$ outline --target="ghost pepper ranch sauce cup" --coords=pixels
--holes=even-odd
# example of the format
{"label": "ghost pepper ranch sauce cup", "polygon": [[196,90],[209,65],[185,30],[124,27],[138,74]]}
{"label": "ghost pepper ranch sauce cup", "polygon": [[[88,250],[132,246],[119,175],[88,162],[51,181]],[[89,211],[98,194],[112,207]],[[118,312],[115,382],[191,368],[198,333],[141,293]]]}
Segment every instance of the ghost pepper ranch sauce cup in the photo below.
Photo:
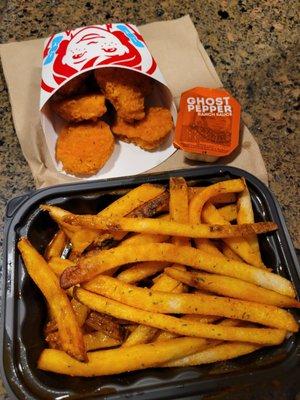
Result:
{"label": "ghost pepper ranch sauce cup", "polygon": [[184,151],[186,157],[195,160],[210,162],[214,162],[220,157],[228,155],[238,146],[239,140],[240,118],[240,105],[225,89],[213,89],[201,87],[198,87],[185,91],[181,96],[178,116],[175,133],[174,146]]}

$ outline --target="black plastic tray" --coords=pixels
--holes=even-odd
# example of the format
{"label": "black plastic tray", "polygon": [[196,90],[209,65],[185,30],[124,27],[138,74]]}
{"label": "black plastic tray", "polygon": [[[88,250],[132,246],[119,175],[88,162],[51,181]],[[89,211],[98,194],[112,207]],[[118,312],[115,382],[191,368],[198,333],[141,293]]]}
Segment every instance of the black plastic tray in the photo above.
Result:
{"label": "black plastic tray", "polygon": [[300,268],[278,203],[267,187],[255,177],[237,168],[213,166],[190,170],[172,171],[159,174],[65,185],[41,190],[11,200],[7,206],[4,236],[3,290],[1,334],[1,373],[7,391],[13,399],[119,399],[134,396],[140,399],[169,399],[190,398],[195,395],[199,400],[204,394],[238,385],[244,385],[270,379],[276,375],[286,374],[299,365],[300,355],[300,342],[299,335],[293,335],[280,346],[261,350],[255,353],[232,361],[197,367],[164,369],[151,369],[107,377],[91,378],[78,378],[63,376],[38,370],[36,366],[38,357],[45,344],[42,338],[42,328],[45,322],[46,306],[43,297],[24,269],[22,261],[16,247],[19,236],[27,235],[38,251],[43,252],[47,243],[58,228],[47,213],[39,211],[39,204],[44,203],[57,204],[75,213],[95,213],[131,188],[145,182],[151,182],[167,184],[170,176],[182,176],[196,185],[203,186],[222,180],[245,176],[249,187],[257,221],[271,220],[276,222],[279,227],[278,231],[260,236],[260,244],[264,262],[292,281],[299,292],[300,288]]}

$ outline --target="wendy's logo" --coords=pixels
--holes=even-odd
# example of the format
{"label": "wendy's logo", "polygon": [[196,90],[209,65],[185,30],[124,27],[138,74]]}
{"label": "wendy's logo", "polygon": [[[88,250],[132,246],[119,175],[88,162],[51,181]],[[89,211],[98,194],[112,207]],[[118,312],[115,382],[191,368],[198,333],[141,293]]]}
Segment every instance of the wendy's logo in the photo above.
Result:
{"label": "wendy's logo", "polygon": [[90,70],[102,66],[121,66],[139,71],[152,76],[157,72],[157,66],[155,61],[151,55],[142,37],[135,27],[129,24],[109,24],[105,25],[95,25],[64,32],[54,35],[46,41],[43,57],[41,108],[54,91],[72,77],[86,70]]}
{"label": "wendy's logo", "polygon": [[114,58],[123,56],[129,53],[129,48],[124,44],[123,44],[119,38],[112,33],[101,28],[93,27],[88,27],[82,29],[72,37],[67,45],[65,54],[62,58],[62,63],[80,71],[90,60],[98,64],[109,58],[115,57]]}

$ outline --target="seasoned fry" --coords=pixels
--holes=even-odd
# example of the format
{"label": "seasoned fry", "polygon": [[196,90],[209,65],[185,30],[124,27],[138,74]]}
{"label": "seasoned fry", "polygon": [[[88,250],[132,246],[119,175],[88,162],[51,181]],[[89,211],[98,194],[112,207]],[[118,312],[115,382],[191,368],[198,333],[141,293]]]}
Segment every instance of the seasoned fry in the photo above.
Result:
{"label": "seasoned fry", "polygon": [[189,213],[190,223],[195,224],[199,223],[203,206],[208,201],[213,197],[221,193],[230,193],[234,192],[234,193],[243,191],[245,185],[242,179],[233,179],[231,180],[219,182],[215,184],[209,186],[193,197],[190,203]]}
{"label": "seasoned fry", "polygon": [[[154,199],[166,191],[164,187],[158,185],[148,184],[147,183],[137,187],[137,188],[131,190],[126,194],[115,201],[103,210],[98,213],[98,215],[107,218],[124,216],[128,214],[149,201]],[[73,251],[74,251],[80,254],[92,243],[97,240],[100,232],[88,229],[77,229],[68,224],[64,223],[63,218],[72,214],[58,207],[43,204],[42,209],[49,212],[52,218],[61,226],[67,230],[66,232],[72,232],[70,239],[72,241]]]}
{"label": "seasoned fry", "polygon": [[98,330],[102,332],[106,335],[110,337],[119,341],[121,341],[123,334],[122,336],[121,328],[118,322],[113,318],[107,315],[95,312],[91,312],[87,318],[85,322],[86,325],[93,329]]}
{"label": "seasoned fry", "polygon": [[200,250],[184,246],[179,247],[172,244],[162,243],[160,244],[150,244],[132,247],[126,246],[94,253],[93,255],[82,258],[77,266],[66,269],[63,273],[60,280],[62,288],[67,288],[79,283],[87,281],[93,278],[103,272],[118,266],[133,262],[148,261],[164,261],[189,266],[209,272],[220,274],[237,278],[277,292],[290,297],[295,297],[295,292],[292,283],[280,276],[263,269],[256,268],[234,260],[228,260],[221,257],[213,256]]}
{"label": "seasoned fry", "polygon": [[149,262],[144,262],[138,263],[124,271],[123,271],[116,277],[120,280],[129,283],[135,283],[140,281],[150,276],[151,276],[169,266],[170,266],[170,263],[164,262],[151,261]]}
{"label": "seasoned fry", "polygon": [[[234,204],[229,204],[218,209],[218,211],[223,218],[227,221],[230,222],[237,219],[237,206]],[[251,222],[254,223],[254,221]]]}
{"label": "seasoned fry", "polygon": [[221,295],[244,300],[281,307],[291,307],[300,308],[300,303],[296,300],[286,296],[277,293],[271,290],[265,289],[248,282],[245,282],[235,278],[218,275],[195,272],[188,272],[173,268],[166,268],[164,273],[175,279],[191,286]]}
{"label": "seasoned fry", "polygon": [[[210,201],[213,204],[220,204],[218,205],[232,203],[236,202],[236,194],[234,193],[221,193],[211,198]],[[194,196],[199,193],[205,189],[205,187],[189,187],[188,190],[189,201],[191,201]]]}
{"label": "seasoned fry", "polygon": [[[169,209],[171,220],[181,223],[188,223],[189,219],[189,213],[188,215],[189,210],[188,205],[188,187],[184,179],[185,178],[170,178],[170,204]],[[172,239],[172,243],[180,245],[189,245],[189,238],[175,237]]]}
{"label": "seasoned fry", "polygon": [[71,303],[71,305],[74,311],[78,325],[80,326],[78,327],[82,327],[86,320],[89,312],[90,311],[88,307],[81,303],[76,300],[77,299],[72,298]]}
{"label": "seasoned fry", "polygon": [[181,367],[186,366],[206,364],[213,363],[219,361],[223,361],[251,353],[261,348],[261,346],[251,343],[231,342],[229,343],[223,343],[202,350],[189,356],[173,361],[167,363],[162,365],[158,365],[158,367]]}
{"label": "seasoned fry", "polygon": [[[171,316],[158,313],[141,310],[115,301],[90,292],[84,289],[75,288],[75,297],[83,303],[99,312],[104,312],[109,315],[146,325],[178,334],[182,336],[188,336],[233,341],[244,341],[254,343],[271,345],[280,343],[285,339],[286,331],[281,329],[261,328],[228,327],[217,325],[205,324],[194,321],[182,320]],[[174,296],[173,294],[165,293],[165,295]]]}
{"label": "seasoned fry", "polygon": [[[259,268],[265,268],[261,260],[257,257],[257,253],[253,251],[246,239],[240,238],[231,238],[227,239],[224,239],[224,242],[236,253],[248,263],[255,266]],[[208,203],[203,207],[202,218],[204,222],[211,224],[226,224],[230,225],[230,223],[222,218],[218,211],[212,204]]]}
{"label": "seasoned fry", "polygon": [[209,254],[214,255],[221,257],[223,256],[223,255],[219,249],[213,244],[211,240],[202,238],[204,239],[196,239],[194,240],[196,248],[205,252]]}
{"label": "seasoned fry", "polygon": [[194,225],[178,223],[174,221],[167,221],[159,219],[141,218],[136,219],[124,217],[108,219],[100,216],[90,215],[67,215],[63,221],[74,226],[80,226],[94,230],[101,230],[120,231],[159,234],[174,236],[180,236],[196,238],[222,238],[241,237],[248,236],[254,233],[264,233],[276,230],[278,226],[272,222],[261,222],[252,224],[234,225],[226,224],[222,225],[218,224],[214,225],[200,224]]}
{"label": "seasoned fry", "polygon": [[[211,316],[205,316],[193,314],[188,314],[184,316],[183,315],[182,320],[196,321],[207,324],[208,323],[212,323],[219,319],[219,317]],[[175,334],[170,332],[164,331],[160,331],[162,332],[159,332],[155,339],[155,341],[159,341],[168,340],[172,338],[179,336]]]}
{"label": "seasoned fry", "polygon": [[63,230],[58,230],[51,241],[48,245],[45,252],[44,258],[48,261],[53,257],[60,257],[67,243],[67,238]]}
{"label": "seasoned fry", "polygon": [[[141,205],[128,214],[127,216],[133,218],[152,217],[162,212],[168,211],[169,207],[169,194],[166,190],[163,193]],[[127,234],[127,232],[115,232],[113,233],[105,233],[101,234],[94,240],[94,244],[98,247],[101,248],[105,247],[106,243],[109,243],[122,240]],[[133,241],[135,244],[139,239],[143,239],[140,241],[144,243],[144,239],[150,242],[162,242],[167,240],[168,236],[162,235],[157,235],[137,234],[136,239],[130,238],[124,240],[120,244],[122,245],[128,242]],[[168,215],[165,215],[159,218],[168,219]]]}
{"label": "seasoned fry", "polygon": [[[131,334],[123,344],[123,346],[130,346],[143,343],[146,343],[152,340],[155,335],[156,335],[157,331],[155,328],[147,327],[149,326],[139,325]],[[152,289],[157,291],[178,293],[182,292],[182,285],[177,281],[164,274],[162,274],[152,287]]]}
{"label": "seasoned fry", "polygon": [[138,345],[130,347],[92,352],[88,353],[88,362],[84,364],[78,362],[70,357],[62,351],[51,349],[44,349],[38,361],[38,368],[48,371],[75,376],[100,376],[117,374],[151,367],[161,363],[165,363],[174,359],[178,359],[184,355],[196,353],[203,345],[203,339],[195,338],[176,338],[165,342],[161,342]]}
{"label": "seasoned fry", "polygon": [[170,237],[166,235],[152,234],[136,234],[126,239],[125,239],[121,242],[120,242],[119,246],[126,246],[130,245],[131,246],[144,244],[151,243],[161,243],[167,241]]}
{"label": "seasoned fry", "polygon": [[113,347],[119,346],[121,343],[121,341],[113,338],[107,335],[101,331],[97,331],[84,335],[84,340],[87,351]]}
{"label": "seasoned fry", "polygon": [[[165,331],[158,331],[159,332],[155,339],[155,342],[160,341],[164,341],[172,339],[178,337],[178,335],[174,333]],[[204,345],[206,344],[204,343],[203,343]],[[156,331],[157,333],[157,330],[155,330]],[[155,329],[154,327],[153,329]]]}
{"label": "seasoned fry", "polygon": [[145,183],[129,191],[129,192],[112,203],[98,214],[99,215],[106,218],[117,217],[129,214],[140,207],[141,207],[151,200],[157,201],[157,197],[161,195],[166,192],[166,189],[162,186],[154,184]]}
{"label": "seasoned fry", "polygon": [[[246,184],[243,192],[239,193],[237,204],[237,223],[240,224],[247,223],[251,223],[255,221],[252,206],[250,195]],[[255,253],[257,257],[258,261],[262,263],[259,245],[256,235],[254,235],[247,238],[248,243]]]}
{"label": "seasoned fry", "polygon": [[86,361],[86,351],[84,345],[82,333],[79,327],[72,307],[64,291],[59,287],[59,283],[57,278],[44,259],[26,239],[22,237],[18,243],[18,248],[21,253],[28,273],[42,292],[46,299],[57,324],[62,347],[70,355],[80,361]]}
{"label": "seasoned fry", "polygon": [[[106,348],[115,347],[121,344],[121,342],[106,335],[100,331],[96,331],[83,335],[86,350],[88,351]],[[50,348],[55,349],[62,350],[60,339],[58,332],[49,332],[46,336],[45,340],[49,343]]]}
{"label": "seasoned fry", "polygon": [[151,342],[159,330],[156,328],[144,325],[138,325],[123,343],[122,347],[128,347],[133,346],[139,344],[147,343]]}
{"label": "seasoned fry", "polygon": [[[192,315],[187,315],[182,318],[183,320],[196,321],[204,323],[211,323],[217,321],[220,317],[195,315],[191,314]],[[158,341],[168,340],[174,337],[176,337],[174,333],[171,333],[166,331],[162,331],[156,338],[155,340]],[[222,321],[221,320],[220,325],[227,326],[239,326],[241,323],[241,321],[228,319],[226,319]],[[207,338],[204,344],[203,342],[203,349],[220,343],[223,341],[215,340],[207,340]]]}
{"label": "seasoned fry", "polygon": [[[177,294],[158,291],[134,286],[120,281],[111,277],[99,275],[94,280],[84,284],[84,288],[91,291],[125,304],[145,310],[154,312],[167,313],[182,313],[212,315],[234,319],[240,319],[294,332],[298,331],[298,325],[292,315],[286,311],[270,305],[261,304],[248,301],[234,299],[201,294]],[[182,270],[182,274],[178,273],[178,276],[184,275]]]}
{"label": "seasoned fry", "polygon": [[182,317],[183,318],[192,321],[196,321],[204,323],[213,323],[220,319],[220,317],[216,316],[205,315],[191,314],[187,314]]}
{"label": "seasoned fry", "polygon": [[238,255],[229,247],[224,243],[222,247],[223,255],[228,258],[231,259],[241,262],[243,262],[243,259]]}
{"label": "seasoned fry", "polygon": [[51,258],[48,262],[49,267],[50,267],[55,274],[56,276],[60,277],[64,270],[69,267],[75,266],[76,264],[72,261],[68,259],[63,259],[59,257],[51,257]]}

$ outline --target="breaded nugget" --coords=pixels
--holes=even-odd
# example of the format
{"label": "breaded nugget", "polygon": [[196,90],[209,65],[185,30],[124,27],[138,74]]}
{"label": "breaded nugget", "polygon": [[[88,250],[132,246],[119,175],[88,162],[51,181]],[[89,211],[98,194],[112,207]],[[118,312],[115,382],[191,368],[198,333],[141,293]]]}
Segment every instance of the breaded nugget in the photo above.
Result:
{"label": "breaded nugget", "polygon": [[94,71],[95,77],[98,84],[104,93],[107,99],[112,103],[120,117],[128,122],[143,119],[145,115],[144,106],[144,96],[148,95],[151,91],[152,87],[151,79],[143,74],[125,69],[117,68],[102,68]]}
{"label": "breaded nugget", "polygon": [[72,122],[77,122],[87,120],[95,120],[103,115],[107,110],[105,104],[105,99],[104,95],[100,94],[89,94],[87,95],[82,95],[53,102],[52,105],[52,109],[61,117],[67,121]]}
{"label": "breaded nugget", "polygon": [[56,159],[62,162],[65,172],[78,176],[87,176],[95,174],[102,168],[112,154],[114,147],[114,138],[109,126],[104,121],[99,121],[95,123],[91,122],[86,122],[75,125],[71,124],[62,129],[59,135],[56,145]]}
{"label": "breaded nugget", "polygon": [[57,92],[57,94],[64,96],[69,96],[79,92],[84,85],[84,83],[87,77],[87,73],[83,73],[73,78],[62,86]]}
{"label": "breaded nugget", "polygon": [[160,107],[151,107],[146,113],[145,118],[132,124],[128,123],[118,116],[117,120],[112,127],[112,131],[122,140],[133,143],[147,150],[152,150],[157,148],[161,144],[173,127],[172,115],[168,109]]}

